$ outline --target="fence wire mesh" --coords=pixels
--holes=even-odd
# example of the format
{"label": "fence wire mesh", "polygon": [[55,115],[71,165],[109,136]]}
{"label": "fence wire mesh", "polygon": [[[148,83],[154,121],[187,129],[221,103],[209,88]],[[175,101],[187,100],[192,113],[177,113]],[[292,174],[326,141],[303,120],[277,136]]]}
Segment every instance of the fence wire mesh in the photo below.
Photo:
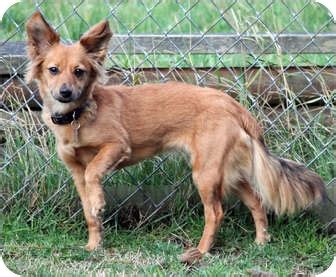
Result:
{"label": "fence wire mesh", "polygon": [[[22,213],[31,220],[47,216],[54,211],[70,220],[81,214],[70,176],[55,154],[54,139],[40,118],[41,103],[36,86],[25,83],[23,75],[27,61],[24,50],[24,25],[27,19],[35,10],[39,10],[61,34],[65,43],[75,41],[93,24],[104,19],[108,19],[114,33],[106,62],[110,83],[134,85],[150,81],[161,82],[175,80],[218,88],[234,97],[254,114],[264,127],[266,140],[273,152],[304,163],[322,175],[327,184],[334,182],[335,171],[334,150],[335,136],[334,107],[336,84],[336,27],[326,8],[310,0],[254,1],[245,0],[235,1],[226,0],[192,1],[55,1],[47,0],[43,1],[24,1],[11,7],[6,13],[1,23],[0,36],[0,60],[1,96],[0,101],[1,162],[1,194],[3,211]],[[125,224],[134,219],[138,225],[144,223],[165,206],[167,213],[182,212],[186,198],[193,194],[189,167],[184,158],[173,154],[166,154],[111,174],[104,181],[109,208],[105,219],[106,223],[126,211],[127,216],[121,216]],[[171,202],[172,195],[179,199]]]}

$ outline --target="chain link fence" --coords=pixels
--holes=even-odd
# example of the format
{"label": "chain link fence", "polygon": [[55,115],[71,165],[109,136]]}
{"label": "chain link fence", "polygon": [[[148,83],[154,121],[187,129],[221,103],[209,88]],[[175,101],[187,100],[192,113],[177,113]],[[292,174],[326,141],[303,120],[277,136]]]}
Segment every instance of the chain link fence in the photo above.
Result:
{"label": "chain link fence", "polygon": [[[77,40],[89,27],[101,20],[108,19],[114,34],[110,46],[106,66],[108,70],[110,84],[136,85],[145,82],[164,82],[168,80],[175,80],[218,88],[233,96],[253,113],[264,127],[266,140],[272,151],[278,154],[304,163],[322,176],[330,188],[335,184],[335,164],[334,151],[335,135],[334,108],[336,85],[336,27],[327,9],[314,1],[267,0],[253,1],[246,0],[172,1],[68,1],[30,1],[16,4],[7,11],[1,23],[0,38],[0,114],[0,137],[1,199],[3,211],[23,216],[31,221],[57,214],[66,221],[76,220],[81,211],[69,174],[56,156],[53,136],[40,119],[41,103],[36,86],[25,83],[23,76],[26,63],[24,23],[35,10],[40,10],[45,17],[61,34],[65,43]],[[191,183],[189,166],[185,158],[174,154],[166,154],[111,174],[104,181],[109,209],[104,222],[118,219],[126,224],[133,223],[141,225],[162,210],[169,214],[180,214],[187,208],[186,200],[195,193]]]}

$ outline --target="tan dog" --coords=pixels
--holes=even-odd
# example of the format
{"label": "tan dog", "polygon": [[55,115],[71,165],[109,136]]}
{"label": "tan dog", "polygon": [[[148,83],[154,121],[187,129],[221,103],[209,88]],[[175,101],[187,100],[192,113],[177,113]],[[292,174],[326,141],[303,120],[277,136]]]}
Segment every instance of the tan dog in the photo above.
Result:
{"label": "tan dog", "polygon": [[112,34],[107,21],[102,22],[93,27],[75,44],[67,45],[60,43],[60,37],[47,23],[37,11],[27,22],[28,44],[28,54],[31,61],[27,74],[27,81],[36,80],[44,103],[43,119],[56,136],[58,154],[70,170],[82,203],[89,233],[88,250],[95,250],[102,241],[100,215],[105,205],[101,179],[107,172],[132,164],[168,149],[183,149],[190,154],[193,180],[197,187],[204,207],[205,219],[205,228],[198,246],[187,251],[181,256],[184,262],[193,262],[209,251],[223,218],[222,199],[231,193],[236,193],[251,211],[256,227],[256,243],[263,244],[269,239],[265,208],[271,208],[278,214],[292,212],[322,198],[325,192],[324,185],[320,177],[303,166],[291,161],[278,158],[269,153],[263,141],[262,130],[251,114],[231,97],[217,90],[174,82],[163,84],[147,84],[135,87],[117,86],[105,86],[101,84],[104,73],[102,66]]}

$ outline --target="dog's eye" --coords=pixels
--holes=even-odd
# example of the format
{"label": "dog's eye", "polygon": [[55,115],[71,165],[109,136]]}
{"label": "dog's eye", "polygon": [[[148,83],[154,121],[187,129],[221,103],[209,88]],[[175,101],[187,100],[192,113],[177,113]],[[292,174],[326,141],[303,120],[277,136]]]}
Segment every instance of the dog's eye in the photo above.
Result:
{"label": "dog's eye", "polygon": [[78,78],[82,77],[84,75],[85,71],[79,68],[76,68],[74,71],[75,76]]}
{"label": "dog's eye", "polygon": [[47,69],[49,70],[49,71],[52,75],[56,75],[59,71],[57,67],[51,67]]}

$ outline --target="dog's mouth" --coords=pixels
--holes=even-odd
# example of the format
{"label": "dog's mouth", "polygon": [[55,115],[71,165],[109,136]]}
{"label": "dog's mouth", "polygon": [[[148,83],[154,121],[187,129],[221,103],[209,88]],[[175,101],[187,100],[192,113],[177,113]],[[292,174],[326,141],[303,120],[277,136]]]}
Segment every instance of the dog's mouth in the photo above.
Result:
{"label": "dog's mouth", "polygon": [[78,100],[79,97],[74,96],[76,95],[72,95],[69,97],[63,97],[60,95],[53,95],[53,98],[59,102],[64,104],[74,102],[77,100]]}
{"label": "dog's mouth", "polygon": [[55,98],[56,100],[62,103],[69,103],[75,100],[72,99],[69,99],[59,98]]}

